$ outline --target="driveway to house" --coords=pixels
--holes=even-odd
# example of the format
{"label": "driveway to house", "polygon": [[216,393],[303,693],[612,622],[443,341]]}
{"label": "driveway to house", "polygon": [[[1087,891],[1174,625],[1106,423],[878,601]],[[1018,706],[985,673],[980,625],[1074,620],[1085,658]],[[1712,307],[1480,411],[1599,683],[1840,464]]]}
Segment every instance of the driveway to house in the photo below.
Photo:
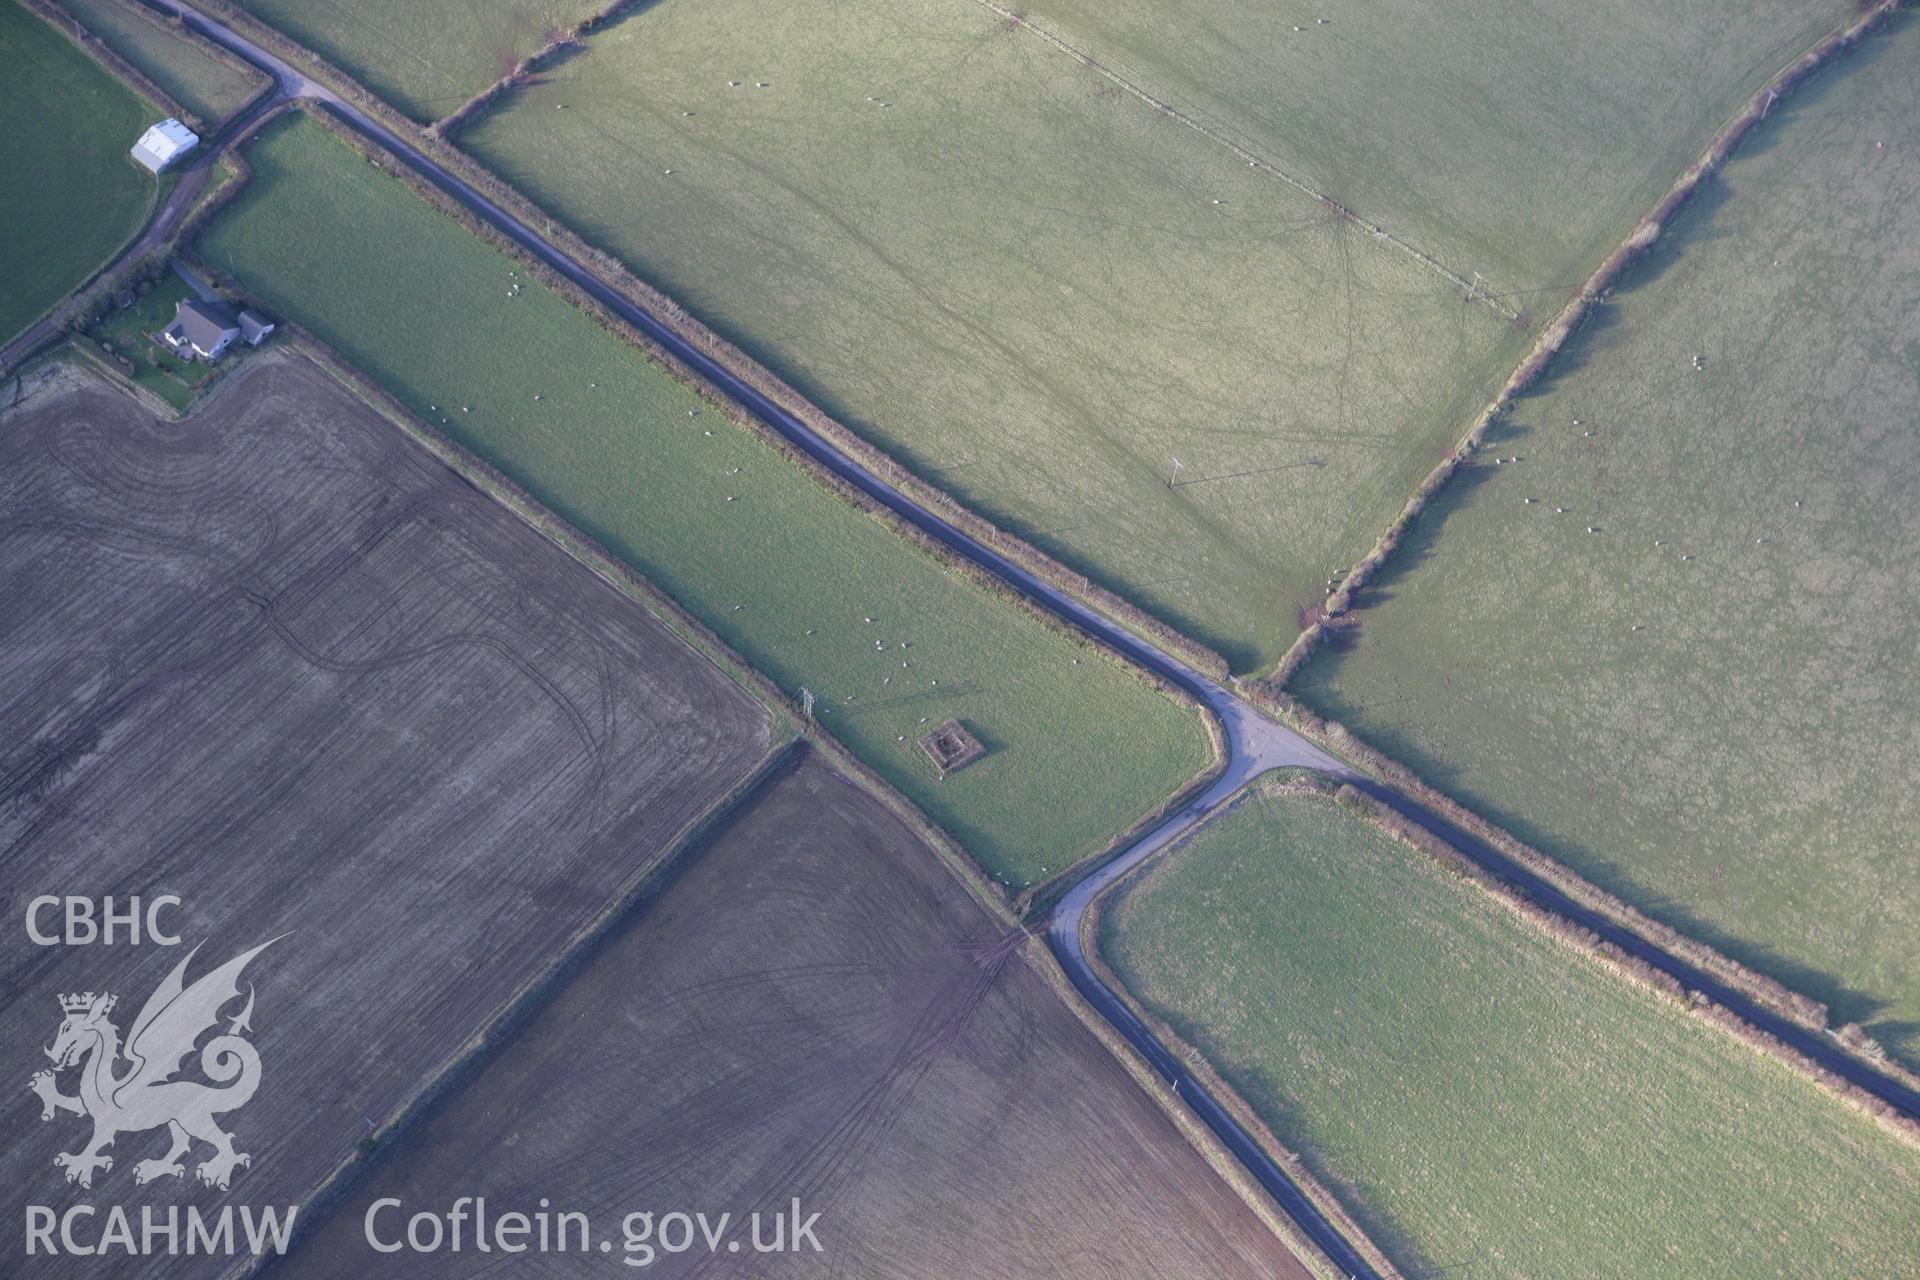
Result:
{"label": "driveway to house", "polygon": [[[179,168],[175,186],[140,236],[123,252],[82,286],[82,291],[96,281],[110,278],[168,243],[209,182],[217,160],[232,142],[243,135],[261,116],[288,99],[278,86],[243,114],[231,121],[193,154],[193,158]],[[12,370],[27,357],[60,334],[73,311],[80,291],[76,291],[39,321],[0,348],[0,373]]]}
{"label": "driveway to house", "polygon": [[1232,689],[1191,668],[923,507],[698,348],[674,329],[365,111],[261,47],[178,0],[147,1],[271,75],[277,91],[262,109],[288,96],[321,102],[351,127],[372,138],[516,244],[564,276],[730,397],[799,451],[953,552],[996,575],[1034,603],[1188,693],[1220,719],[1228,749],[1225,772],[1205,793],[1080,881],[1053,907],[1048,919],[1048,941],[1077,989],[1154,1068],[1324,1251],[1357,1278],[1377,1274],[1325,1220],[1287,1174],[1101,981],[1086,960],[1081,929],[1091,900],[1155,853],[1169,848],[1256,776],[1273,768],[1295,766],[1323,771],[1366,792],[1554,912],[1576,922],[1776,1037],[1809,1058],[1910,1116],[1920,1119],[1920,1092],[1882,1075],[1817,1033],[1799,1026],[1638,935],[1585,907],[1487,843],[1267,717]]}

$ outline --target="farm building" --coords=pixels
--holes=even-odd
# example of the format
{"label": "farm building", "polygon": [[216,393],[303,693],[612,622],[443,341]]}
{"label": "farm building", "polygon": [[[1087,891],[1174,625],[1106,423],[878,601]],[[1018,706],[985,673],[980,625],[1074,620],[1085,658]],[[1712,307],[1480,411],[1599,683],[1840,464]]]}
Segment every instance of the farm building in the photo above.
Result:
{"label": "farm building", "polygon": [[198,145],[199,137],[177,119],[169,118],[149,127],[130,151],[133,158],[156,175],[167,168],[179,157]]}
{"label": "farm building", "polygon": [[276,324],[267,316],[256,309],[248,308],[238,314],[236,322],[242,338],[251,346],[257,346],[276,329]]}
{"label": "farm building", "polygon": [[[196,355],[208,360],[216,359],[242,331],[239,317],[224,303],[192,298],[177,303],[174,320],[158,335],[174,350],[189,359]],[[260,336],[273,327],[268,323]]]}

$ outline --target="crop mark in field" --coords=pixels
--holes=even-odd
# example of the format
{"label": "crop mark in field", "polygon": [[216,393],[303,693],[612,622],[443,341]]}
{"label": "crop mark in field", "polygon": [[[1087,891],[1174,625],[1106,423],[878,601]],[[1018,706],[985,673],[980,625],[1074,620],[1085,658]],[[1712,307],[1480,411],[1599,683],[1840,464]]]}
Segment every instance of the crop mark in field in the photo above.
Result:
{"label": "crop mark in field", "polygon": [[1107,66],[1052,31],[1037,25],[1021,13],[989,0],[973,1],[999,17],[1006,29],[1023,29],[1072,57],[1115,86],[1184,127],[1223,148],[1259,172],[1276,179],[1327,208],[1344,221],[1355,223],[1370,232],[1373,239],[1407,254],[1466,293],[1469,300],[1483,303],[1511,322],[1518,322],[1520,314],[1486,289],[1484,274],[1469,282],[1417,246],[1364,217],[1351,208],[1215,130]]}

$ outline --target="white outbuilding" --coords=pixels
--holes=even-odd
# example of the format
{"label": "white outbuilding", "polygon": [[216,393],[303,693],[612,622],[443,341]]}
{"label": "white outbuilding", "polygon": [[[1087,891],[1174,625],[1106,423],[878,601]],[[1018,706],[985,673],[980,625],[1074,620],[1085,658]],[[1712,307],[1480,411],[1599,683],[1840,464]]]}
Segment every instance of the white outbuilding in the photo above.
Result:
{"label": "white outbuilding", "polygon": [[198,144],[199,137],[177,119],[169,118],[154,125],[145,131],[131,151],[132,158],[157,175]]}

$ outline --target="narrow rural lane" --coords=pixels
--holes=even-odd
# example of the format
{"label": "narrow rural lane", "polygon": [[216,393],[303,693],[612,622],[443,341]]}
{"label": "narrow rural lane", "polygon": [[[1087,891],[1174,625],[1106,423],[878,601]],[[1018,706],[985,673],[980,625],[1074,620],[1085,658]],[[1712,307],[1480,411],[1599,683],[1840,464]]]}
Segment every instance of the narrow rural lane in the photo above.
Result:
{"label": "narrow rural lane", "polygon": [[1552,910],[1592,930],[1908,1115],[1920,1118],[1920,1093],[1882,1075],[1828,1042],[1583,906],[1470,833],[1347,764],[1257,710],[1234,691],[1185,665],[921,506],[681,336],[678,332],[379,121],[274,55],[179,0],[147,0],[273,76],[280,95],[313,99],[386,148],[525,250],[557,271],[726,394],[798,450],[952,551],[999,577],[1031,601],[1185,691],[1213,711],[1225,730],[1229,756],[1224,775],[1203,795],[1081,881],[1056,904],[1049,919],[1049,942],[1078,990],[1178,1090],[1181,1097],[1316,1242],[1355,1276],[1375,1275],[1321,1216],[1294,1183],[1100,980],[1085,960],[1081,935],[1086,909],[1099,892],[1186,833],[1258,774],[1283,765],[1318,769],[1353,784]]}

